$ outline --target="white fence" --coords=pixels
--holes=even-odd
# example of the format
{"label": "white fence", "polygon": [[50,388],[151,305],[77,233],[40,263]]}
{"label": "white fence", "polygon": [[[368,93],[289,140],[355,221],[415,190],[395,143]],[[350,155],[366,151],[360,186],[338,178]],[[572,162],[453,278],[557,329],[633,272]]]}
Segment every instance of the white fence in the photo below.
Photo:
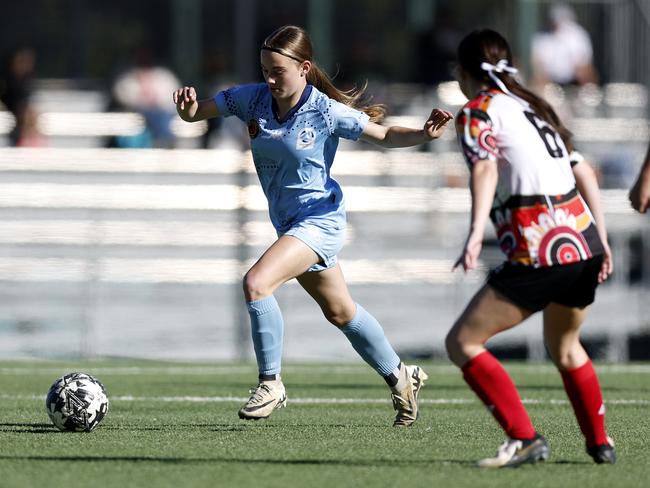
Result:
{"label": "white fence", "polygon": [[[0,149],[0,356],[127,356],[188,359],[231,359],[251,356],[248,323],[239,282],[245,270],[276,236],[266,216],[266,205],[247,152],[212,150],[16,149]],[[396,348],[406,354],[442,354],[444,335],[484,277],[487,268],[502,259],[493,242],[487,242],[482,270],[466,275],[450,270],[465,236],[470,198],[466,189],[444,186],[468,175],[458,153],[342,151],[337,156],[334,173],[344,188],[349,216],[348,243],[339,257],[354,298],[379,318]],[[602,288],[585,328],[585,337],[605,337],[608,359],[627,359],[626,335],[649,328],[650,306],[647,299],[650,264],[648,219],[632,213],[623,190],[607,190],[603,196],[616,256],[617,272],[611,282]],[[276,294],[285,314],[285,357],[292,359],[336,359],[356,356],[342,336],[321,317],[319,309],[299,286],[289,283]],[[523,343],[533,359],[543,357],[539,320],[535,319],[498,339],[502,343]],[[640,276],[641,283],[629,277]]]}

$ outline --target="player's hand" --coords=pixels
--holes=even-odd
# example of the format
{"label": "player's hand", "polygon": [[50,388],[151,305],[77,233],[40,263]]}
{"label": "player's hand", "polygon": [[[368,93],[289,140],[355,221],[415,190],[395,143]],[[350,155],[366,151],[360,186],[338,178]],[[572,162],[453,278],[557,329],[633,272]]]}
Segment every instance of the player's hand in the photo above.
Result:
{"label": "player's hand", "polygon": [[482,233],[476,232],[470,232],[462,252],[458,259],[456,261],[452,269],[452,272],[461,265],[465,272],[478,268],[478,260],[482,247],[483,236]]}
{"label": "player's hand", "polygon": [[453,119],[453,113],[440,109],[434,108],[424,126],[424,131],[429,139],[437,139],[443,134],[449,121]]}
{"label": "player's hand", "polygon": [[598,282],[602,283],[607,280],[612,273],[614,268],[611,250],[607,242],[603,243],[604,249],[604,253],[603,260],[600,271],[598,277]]}
{"label": "player's hand", "polygon": [[633,208],[641,213],[645,213],[650,206],[650,172],[642,172],[637,179],[634,185],[629,192],[629,199]]}
{"label": "player's hand", "polygon": [[179,115],[183,120],[190,120],[196,113],[198,106],[197,95],[194,87],[185,86],[174,91],[173,94],[173,101],[176,105],[176,108]]}

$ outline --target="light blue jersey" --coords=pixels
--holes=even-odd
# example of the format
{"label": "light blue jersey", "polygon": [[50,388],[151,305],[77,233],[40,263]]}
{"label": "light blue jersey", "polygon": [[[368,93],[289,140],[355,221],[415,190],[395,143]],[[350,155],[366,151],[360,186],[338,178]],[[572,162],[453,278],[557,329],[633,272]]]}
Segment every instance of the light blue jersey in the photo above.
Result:
{"label": "light blue jersey", "polygon": [[[266,83],[235,87],[219,93],[214,97],[219,113],[225,116],[235,115],[248,125],[254,163],[264,192],[268,200],[271,220],[279,236],[290,236],[299,239],[313,250],[321,259],[307,271],[319,272],[337,265],[337,255],[344,242],[346,222],[343,194],[339,185],[329,175],[340,137],[355,140],[359,138],[370,118],[364,113],[353,109],[331,99],[312,86],[307,85],[297,105],[281,121],[277,118],[271,93]],[[272,295],[261,299],[247,302],[251,323],[252,338],[260,375],[277,377],[281,371],[282,346],[284,323],[276,298]],[[363,359],[382,375],[386,376],[399,369],[400,360],[388,342],[378,321],[357,304],[353,319],[340,328]],[[248,404],[239,412],[240,418],[251,418],[245,410]]]}
{"label": "light blue jersey", "polygon": [[264,192],[268,200],[271,221],[280,235],[310,220],[319,219],[322,227],[324,222],[338,230],[345,229],[344,199],[340,186],[329,174],[338,145],[339,137],[354,140],[359,138],[369,119],[368,115],[329,98],[311,85],[307,85],[299,103],[281,121],[276,118],[271,92],[267,84],[261,83],[234,87],[218,93],[214,99],[220,113],[224,116],[235,115],[247,124],[255,167]]}

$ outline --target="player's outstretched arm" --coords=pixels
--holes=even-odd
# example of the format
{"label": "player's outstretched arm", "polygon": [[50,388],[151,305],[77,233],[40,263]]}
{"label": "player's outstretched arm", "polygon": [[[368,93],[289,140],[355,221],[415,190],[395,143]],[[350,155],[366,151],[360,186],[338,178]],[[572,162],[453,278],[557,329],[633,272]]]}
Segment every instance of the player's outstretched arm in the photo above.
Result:
{"label": "player's outstretched arm", "polygon": [[644,163],[639,173],[635,183],[632,187],[629,194],[629,199],[634,209],[641,213],[645,213],[650,207],[650,148],[649,146]]}
{"label": "player's outstretched arm", "polygon": [[428,119],[425,123],[423,129],[416,129],[397,126],[386,127],[375,123],[369,122],[366,126],[361,136],[362,140],[387,148],[409,147],[425,143],[438,138],[442,135],[449,121],[453,119],[453,115],[450,112],[439,109],[433,109]]}
{"label": "player's outstretched arm", "polygon": [[584,199],[592,214],[595,220],[597,231],[605,250],[604,258],[599,275],[599,282],[601,283],[605,281],[613,271],[613,261],[611,251],[609,246],[603,211],[600,198],[600,192],[596,175],[594,171],[587,161],[583,160],[572,167],[578,190]]}
{"label": "player's outstretched arm", "polygon": [[197,100],[197,96],[195,87],[187,87],[180,88],[173,92],[173,102],[175,103],[177,112],[181,119],[187,122],[194,122],[210,118],[219,116],[220,114],[213,99]]}
{"label": "player's outstretched arm", "polygon": [[460,266],[466,271],[477,268],[478,260],[481,251],[485,228],[488,220],[498,181],[498,169],[495,161],[487,160],[480,160],[473,164],[471,169],[470,188],[472,198],[471,217],[471,226],[463,250],[452,268],[455,269]]}

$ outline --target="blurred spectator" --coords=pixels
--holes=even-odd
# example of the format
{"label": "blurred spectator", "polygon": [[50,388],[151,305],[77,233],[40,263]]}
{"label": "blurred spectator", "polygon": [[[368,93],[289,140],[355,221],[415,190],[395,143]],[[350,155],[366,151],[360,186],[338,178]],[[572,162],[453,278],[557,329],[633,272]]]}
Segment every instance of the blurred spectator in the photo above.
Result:
{"label": "blurred spectator", "polygon": [[550,31],[536,34],[532,42],[533,85],[540,87],[550,82],[563,86],[570,85],[581,85],[598,82],[597,73],[592,63],[593,50],[591,40],[586,30],[575,21],[575,13],[572,8],[565,4],[556,4],[549,9]]}
{"label": "blurred spectator", "polygon": [[0,78],[0,99],[7,109],[15,117],[15,126],[10,135],[11,144],[15,146],[42,145],[43,140],[37,129],[37,115],[30,105],[30,97],[32,92],[35,69],[35,54],[32,48],[22,47],[11,52],[4,61]]}
{"label": "blurred spectator", "polygon": [[650,145],[644,161],[644,162],[637,176],[636,181],[632,187],[629,194],[629,199],[634,209],[644,214],[650,206]]}
{"label": "blurred spectator", "polygon": [[170,102],[171,93],[179,87],[181,83],[174,73],[166,67],[154,65],[152,53],[149,49],[143,48],[136,51],[135,66],[122,74],[116,79],[112,90],[114,99],[122,109],[138,112],[144,117],[146,125],[146,133],[128,138],[118,138],[117,145],[125,147],[160,147],[169,148],[174,146],[175,137],[171,129],[171,122],[175,114],[174,104]]}
{"label": "blurred spectator", "polygon": [[46,146],[46,140],[42,133],[38,130],[38,113],[29,106],[28,106],[24,114],[23,120],[21,122],[20,135],[16,143],[16,146],[23,147],[42,147]]}
{"label": "blurred spectator", "polygon": [[458,44],[464,35],[457,23],[457,18],[448,7],[442,7],[436,14],[434,25],[428,30],[419,35],[416,41],[418,57],[418,63],[416,67],[416,81],[432,84],[453,80],[452,67],[456,60],[456,51]]}

